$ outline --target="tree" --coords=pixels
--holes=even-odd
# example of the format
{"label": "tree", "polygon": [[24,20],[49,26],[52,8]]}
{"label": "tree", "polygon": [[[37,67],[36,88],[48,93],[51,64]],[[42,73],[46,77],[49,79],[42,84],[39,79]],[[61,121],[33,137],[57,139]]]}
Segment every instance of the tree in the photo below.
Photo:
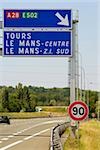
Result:
{"label": "tree", "polygon": [[9,97],[8,90],[5,86],[2,90],[2,97],[1,95],[2,101],[2,107],[5,111],[9,111],[9,99],[8,95]]}
{"label": "tree", "polygon": [[54,99],[50,100],[50,101],[49,105],[52,106],[56,106],[56,101],[57,100]]}
{"label": "tree", "polygon": [[96,103],[98,100],[98,93],[94,91],[89,91],[89,116],[92,117],[92,113],[95,113],[96,115]]}
{"label": "tree", "polygon": [[33,94],[30,94],[30,107],[31,111],[35,111],[35,108],[37,104],[37,96]]}
{"label": "tree", "polygon": [[23,91],[22,84],[20,83],[18,83],[18,87],[17,85],[15,91],[16,91],[16,95],[17,97],[15,98],[19,99],[20,106],[22,109],[23,99]]}
{"label": "tree", "polygon": [[16,85],[16,90],[17,98],[21,100],[23,99],[23,90],[21,82],[20,84],[19,82],[17,87]]}
{"label": "tree", "polygon": [[23,91],[23,99],[22,106],[26,111],[30,111],[31,110],[30,105],[30,99],[28,87],[24,86]]}
{"label": "tree", "polygon": [[20,112],[21,109],[19,99],[17,99],[16,93],[12,93],[10,94],[9,95],[9,111],[12,112]]}
{"label": "tree", "polygon": [[100,91],[98,94],[98,101],[96,103],[96,111],[97,117],[100,121]]}

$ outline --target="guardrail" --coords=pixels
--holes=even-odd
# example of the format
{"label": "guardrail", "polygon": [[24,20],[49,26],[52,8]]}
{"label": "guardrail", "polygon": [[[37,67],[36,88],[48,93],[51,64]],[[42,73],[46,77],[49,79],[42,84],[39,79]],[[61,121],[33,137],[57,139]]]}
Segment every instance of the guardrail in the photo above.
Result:
{"label": "guardrail", "polygon": [[68,122],[66,122],[62,124],[59,124],[53,128],[52,127],[51,134],[50,146],[50,150],[63,150],[61,142],[61,135],[65,132],[66,128],[70,126],[70,123]]}

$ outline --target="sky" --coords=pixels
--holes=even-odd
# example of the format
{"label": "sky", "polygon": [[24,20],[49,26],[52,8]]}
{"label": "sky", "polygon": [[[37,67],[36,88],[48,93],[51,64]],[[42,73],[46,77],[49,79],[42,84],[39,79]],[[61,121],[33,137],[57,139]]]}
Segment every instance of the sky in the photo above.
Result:
{"label": "sky", "polygon": [[[100,60],[99,58],[100,54],[99,47],[100,49],[99,40],[100,42],[99,31],[100,22],[99,18],[100,6],[100,2],[95,0],[89,0],[85,1],[81,0],[82,1],[74,0],[36,0],[38,1],[32,0],[0,0],[0,12],[1,12],[0,16],[2,20],[2,9],[7,9],[5,8],[14,9],[18,8],[21,9],[54,9],[67,9],[78,10],[79,12],[78,34],[78,42],[79,52],[81,53],[82,59],[82,64],[81,64],[85,71],[86,89],[100,90],[100,78],[99,80],[100,72]],[[8,58],[0,56],[0,85],[10,85],[14,86],[18,84],[20,82],[25,85],[40,86],[49,87],[67,87],[68,85],[68,57],[59,57],[61,58],[53,57],[20,57],[22,58],[16,57],[6,57]],[[81,61],[80,55],[79,57],[79,61]],[[2,31],[0,31],[1,36],[2,35]],[[0,41],[2,44],[2,38]]]}

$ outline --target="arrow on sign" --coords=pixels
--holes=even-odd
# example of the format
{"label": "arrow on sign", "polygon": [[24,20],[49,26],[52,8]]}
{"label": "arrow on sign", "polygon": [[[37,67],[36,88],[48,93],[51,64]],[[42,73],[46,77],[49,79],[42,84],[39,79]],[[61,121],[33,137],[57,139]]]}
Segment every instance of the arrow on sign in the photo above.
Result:
{"label": "arrow on sign", "polygon": [[62,21],[57,23],[59,25],[69,26],[68,14],[67,13],[64,19],[58,11],[55,15],[56,16]]}

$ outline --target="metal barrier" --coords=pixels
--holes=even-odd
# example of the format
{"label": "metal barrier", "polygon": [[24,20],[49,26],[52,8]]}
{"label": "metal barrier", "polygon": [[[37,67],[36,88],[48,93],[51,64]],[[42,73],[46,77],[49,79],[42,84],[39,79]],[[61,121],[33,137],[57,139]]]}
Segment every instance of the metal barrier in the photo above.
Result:
{"label": "metal barrier", "polygon": [[50,146],[50,150],[63,150],[61,142],[61,135],[65,132],[66,128],[70,126],[70,123],[68,122],[66,122],[62,124],[59,124],[53,128],[52,127],[51,134]]}

